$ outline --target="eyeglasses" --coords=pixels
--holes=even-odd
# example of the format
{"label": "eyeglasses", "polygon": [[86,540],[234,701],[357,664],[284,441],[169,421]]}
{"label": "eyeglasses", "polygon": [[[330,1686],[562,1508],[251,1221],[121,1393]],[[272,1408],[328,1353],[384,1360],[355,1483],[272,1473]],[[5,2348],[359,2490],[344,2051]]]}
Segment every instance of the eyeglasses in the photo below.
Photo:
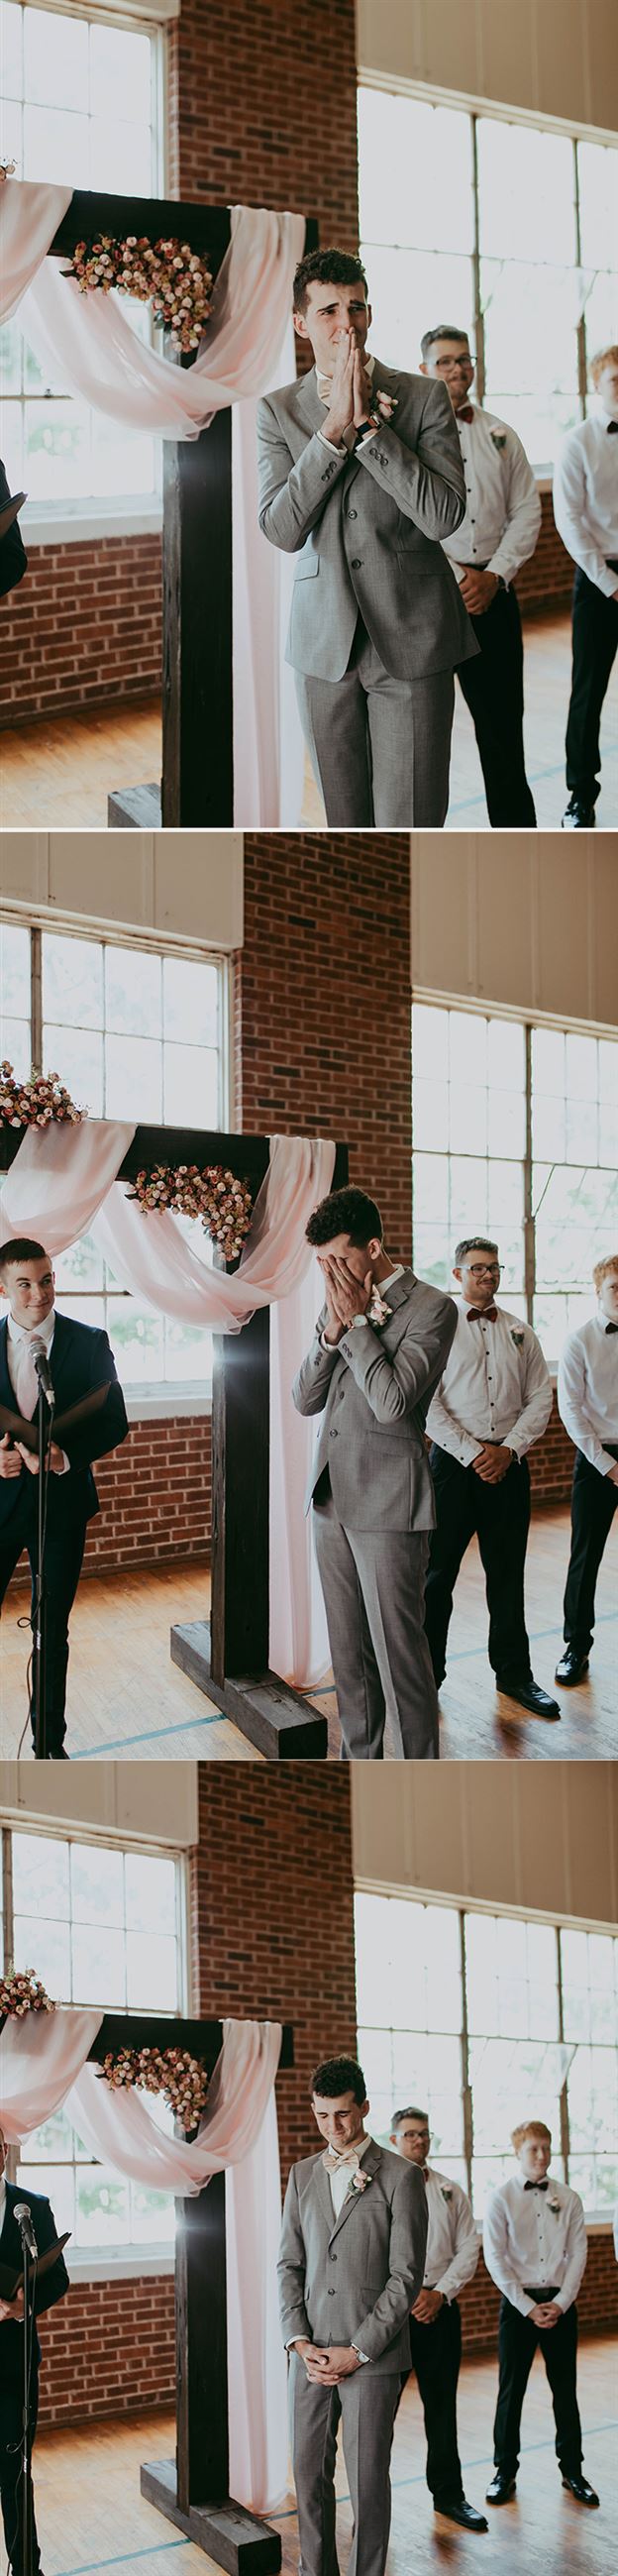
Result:
{"label": "eyeglasses", "polygon": [[475,359],[469,355],[465,357],[454,359],[436,359],[436,370],[448,374],[459,372],[467,372],[474,373]]}

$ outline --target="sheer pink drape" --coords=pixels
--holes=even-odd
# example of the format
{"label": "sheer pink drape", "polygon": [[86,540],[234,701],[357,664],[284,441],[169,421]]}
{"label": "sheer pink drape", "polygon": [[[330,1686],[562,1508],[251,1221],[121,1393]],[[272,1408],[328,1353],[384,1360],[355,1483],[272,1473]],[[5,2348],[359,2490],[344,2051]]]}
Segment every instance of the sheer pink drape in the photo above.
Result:
{"label": "sheer pink drape", "polygon": [[223,2021],[223,2047],[210,2085],[207,2106],[195,2143],[165,2136],[151,2116],[146,2095],[111,2088],[86,2061],[103,2014],[58,2007],[52,2015],[31,2015],[7,2022],[0,2036],[0,2122],[9,2141],[21,2141],[63,2104],[83,2143],[102,2162],[150,2187],[193,2198],[216,2173],[227,2170],[226,2215],[228,2282],[230,2485],[238,2500],[257,2512],[273,2511],[285,2492],[287,2473],[285,2362],[277,2322],[276,2258],[281,2206],[279,2156],[274,2087],[281,2045],[280,2024]]}

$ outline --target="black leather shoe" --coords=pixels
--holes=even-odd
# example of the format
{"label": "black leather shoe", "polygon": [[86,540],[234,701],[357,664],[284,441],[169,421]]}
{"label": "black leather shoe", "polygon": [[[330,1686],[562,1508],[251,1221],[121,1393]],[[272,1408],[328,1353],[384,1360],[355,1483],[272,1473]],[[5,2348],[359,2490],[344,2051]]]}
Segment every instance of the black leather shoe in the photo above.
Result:
{"label": "black leather shoe", "polygon": [[551,1697],[535,1682],[531,1673],[529,1676],[497,1679],[497,1688],[535,1715],[548,1719],[559,1719],[561,1715],[559,1703]]}
{"label": "black leather shoe", "polygon": [[434,2510],[464,2528],[474,2532],[485,2532],[489,2529],[487,2519],[462,2496],[451,2500],[434,2499]]}
{"label": "black leather shoe", "polygon": [[573,795],[562,818],[561,829],[572,829],[583,828],[588,829],[595,828],[595,806],[587,807]]}
{"label": "black leather shoe", "polygon": [[510,2479],[497,2470],[486,2492],[486,2499],[490,2504],[498,2506],[503,2505],[512,2498],[516,2490],[516,2481],[514,2477]]}
{"label": "black leather shoe", "polygon": [[581,2474],[576,2477],[570,2478],[563,2475],[562,2483],[564,2487],[580,2503],[592,2508],[598,2508],[600,2500],[599,2496]]}
{"label": "black leather shoe", "polygon": [[589,1657],[587,1653],[579,1657],[574,1646],[568,1644],[555,1670],[555,1678],[562,1686],[567,1687],[575,1686],[589,1669]]}

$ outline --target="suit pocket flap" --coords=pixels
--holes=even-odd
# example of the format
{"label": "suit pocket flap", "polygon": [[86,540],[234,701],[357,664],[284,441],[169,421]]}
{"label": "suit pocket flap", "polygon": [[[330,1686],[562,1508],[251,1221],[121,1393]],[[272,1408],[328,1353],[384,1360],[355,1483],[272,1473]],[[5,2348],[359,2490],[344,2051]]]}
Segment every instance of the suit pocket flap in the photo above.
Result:
{"label": "suit pocket flap", "polygon": [[294,576],[296,581],[306,578],[317,576],[320,568],[318,555],[313,551],[307,554],[301,553],[295,561]]}

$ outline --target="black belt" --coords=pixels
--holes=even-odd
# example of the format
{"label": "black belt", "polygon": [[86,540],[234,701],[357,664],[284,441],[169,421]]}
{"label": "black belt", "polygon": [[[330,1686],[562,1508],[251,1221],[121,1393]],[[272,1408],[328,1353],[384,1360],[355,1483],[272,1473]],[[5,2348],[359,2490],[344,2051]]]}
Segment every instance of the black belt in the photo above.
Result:
{"label": "black belt", "polygon": [[535,2304],[549,2304],[558,2296],[557,2288],[539,2288],[523,2284],[525,2295],[533,2299]]}

